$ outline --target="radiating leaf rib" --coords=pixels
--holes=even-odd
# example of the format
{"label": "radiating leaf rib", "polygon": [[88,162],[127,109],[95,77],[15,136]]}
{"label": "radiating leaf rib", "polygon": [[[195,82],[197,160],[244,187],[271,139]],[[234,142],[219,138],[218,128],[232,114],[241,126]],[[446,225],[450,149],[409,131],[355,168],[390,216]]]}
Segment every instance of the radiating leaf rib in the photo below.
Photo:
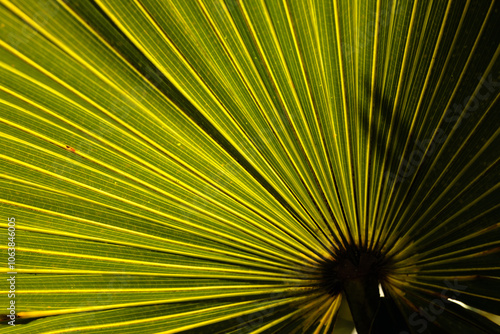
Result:
{"label": "radiating leaf rib", "polygon": [[[492,8],[490,5],[486,19],[483,24],[477,38],[476,39],[473,47],[469,57],[468,58],[467,63],[471,62],[470,61],[473,53],[486,25],[487,19],[491,13]],[[496,61],[498,57],[499,48],[496,49],[495,55],[489,65],[486,73],[490,72],[491,68]],[[471,97],[469,101],[476,99],[478,99],[473,96],[478,92],[481,87],[480,83],[479,83],[474,93]],[[449,107],[453,98],[452,94],[446,108],[447,111]],[[467,64],[466,64],[462,72],[460,77],[464,77],[463,76],[467,68]],[[485,118],[488,112],[491,112],[491,107],[485,111],[483,118]],[[466,144],[464,142],[456,152],[460,152],[461,148]],[[456,128],[453,128],[449,136],[452,136]],[[436,159],[437,160],[442,151],[438,151]],[[477,123],[476,128],[478,128],[481,121],[480,119]],[[458,84],[457,82],[453,95],[457,90]],[[463,108],[467,111],[468,104]],[[470,135],[474,132],[473,128]],[[448,144],[445,141],[444,145]],[[494,102],[490,105],[493,106]],[[440,179],[438,178],[436,182]],[[432,166],[429,168],[432,169]],[[460,78],[459,81],[460,83]]]}
{"label": "radiating leaf rib", "polygon": [[[146,185],[147,188],[154,190],[160,193],[160,194],[163,193],[163,195],[167,195],[167,196],[169,195],[161,191],[157,188],[152,185]],[[135,181],[141,181],[137,179],[130,175],[126,175],[126,177],[134,180]],[[97,161],[94,161],[98,164],[103,165],[101,162]],[[43,152],[44,150],[40,148],[39,147],[39,151]],[[93,160],[88,158],[90,157],[83,157],[87,159],[92,161]],[[179,201],[179,199],[176,199],[176,201]],[[183,203],[186,204],[190,204],[188,203]],[[104,165],[104,167],[108,167],[106,166]],[[150,194],[150,196],[152,195],[154,194]],[[183,202],[181,201],[180,201],[181,203]],[[80,186],[82,186],[81,184]]]}

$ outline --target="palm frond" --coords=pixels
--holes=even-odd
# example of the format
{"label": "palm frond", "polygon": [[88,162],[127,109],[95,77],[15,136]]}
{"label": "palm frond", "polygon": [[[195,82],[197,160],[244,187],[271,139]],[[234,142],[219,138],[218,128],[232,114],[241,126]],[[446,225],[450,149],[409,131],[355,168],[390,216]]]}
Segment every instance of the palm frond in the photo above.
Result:
{"label": "palm frond", "polygon": [[[60,0],[0,0],[0,206],[4,261],[15,247],[15,266],[1,268],[3,278],[15,277],[15,297],[8,297],[9,287],[4,278],[2,305],[15,301],[15,320],[4,306],[1,333],[332,333],[343,298],[348,302],[358,333],[500,333],[500,327],[482,315],[499,314],[500,288],[499,170],[500,48],[500,6],[497,1],[443,1],[257,0],[253,1],[117,0],[74,1]],[[15,246],[8,243],[9,227],[15,217]]]}

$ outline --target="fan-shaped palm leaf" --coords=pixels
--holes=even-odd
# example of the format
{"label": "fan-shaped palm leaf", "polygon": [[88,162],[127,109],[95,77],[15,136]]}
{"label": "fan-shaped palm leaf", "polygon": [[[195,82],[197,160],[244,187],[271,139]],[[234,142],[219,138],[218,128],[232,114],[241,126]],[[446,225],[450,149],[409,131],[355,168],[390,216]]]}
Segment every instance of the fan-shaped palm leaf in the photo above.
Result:
{"label": "fan-shaped palm leaf", "polygon": [[[85,1],[41,0],[0,0],[0,208],[3,231],[2,259],[12,267],[3,266],[2,303],[4,324],[1,333],[331,333],[342,298],[347,300],[359,333],[499,333],[499,327],[482,316],[487,313],[500,314],[499,218],[499,187],[500,5],[498,1],[204,0],[107,0]],[[15,319],[6,308],[15,301]],[[15,296],[9,295],[9,281],[15,288]]]}

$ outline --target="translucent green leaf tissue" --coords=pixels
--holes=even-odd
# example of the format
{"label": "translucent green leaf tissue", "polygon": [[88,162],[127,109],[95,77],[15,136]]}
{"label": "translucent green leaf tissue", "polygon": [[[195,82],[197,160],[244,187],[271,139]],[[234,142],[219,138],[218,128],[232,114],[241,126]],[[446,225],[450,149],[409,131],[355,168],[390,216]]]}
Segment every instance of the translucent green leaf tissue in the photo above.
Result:
{"label": "translucent green leaf tissue", "polygon": [[368,333],[379,334],[462,333],[500,333],[500,1],[491,0],[95,0],[0,0],[0,193],[1,261],[0,333],[283,333]]}

